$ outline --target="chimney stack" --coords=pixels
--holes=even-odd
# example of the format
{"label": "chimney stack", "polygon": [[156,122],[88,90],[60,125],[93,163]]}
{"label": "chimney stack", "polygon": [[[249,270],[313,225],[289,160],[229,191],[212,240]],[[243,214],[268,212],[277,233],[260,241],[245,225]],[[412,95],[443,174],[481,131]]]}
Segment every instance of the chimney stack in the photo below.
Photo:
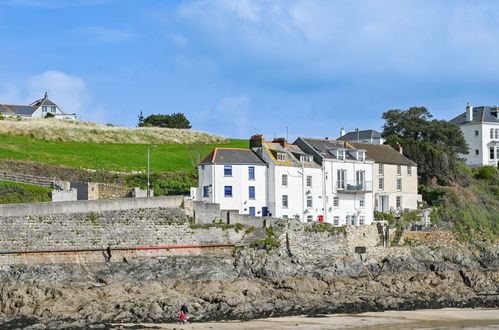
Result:
{"label": "chimney stack", "polygon": [[251,136],[249,143],[251,149],[259,147],[262,147],[265,141],[264,136],[261,134],[257,134],[259,135],[255,135]]}
{"label": "chimney stack", "polygon": [[345,128],[341,128],[340,131],[340,137],[344,136],[345,134]]}
{"label": "chimney stack", "polygon": [[360,135],[359,130],[357,127],[355,130],[356,132],[357,142],[360,142]]}
{"label": "chimney stack", "polygon": [[473,107],[468,103],[467,102],[466,111],[466,120],[467,122],[471,122],[473,119]]}
{"label": "chimney stack", "polygon": [[274,138],[273,142],[275,143],[279,143],[283,148],[287,148],[288,144],[286,139],[282,137],[278,138]]}

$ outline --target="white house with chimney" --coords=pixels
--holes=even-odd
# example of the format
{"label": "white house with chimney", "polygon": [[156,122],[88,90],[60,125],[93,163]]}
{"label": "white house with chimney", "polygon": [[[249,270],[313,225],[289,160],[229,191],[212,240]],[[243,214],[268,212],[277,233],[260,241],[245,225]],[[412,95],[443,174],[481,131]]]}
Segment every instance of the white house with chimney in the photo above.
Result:
{"label": "white house with chimney", "polygon": [[312,155],[306,153],[296,145],[290,144],[283,138],[279,138],[275,139],[271,142],[265,141],[263,135],[254,135],[250,141],[250,146],[254,152],[258,154],[268,165],[267,177],[268,187],[268,202],[269,212],[272,216],[282,218],[293,218],[297,220],[309,222],[316,221],[322,221],[323,210],[322,195],[322,170],[320,165],[315,162]]}
{"label": "white house with chimney", "polygon": [[486,165],[495,166],[499,166],[499,107],[495,106],[484,106],[474,107],[469,104],[466,107],[466,111],[453,119],[450,122],[459,126],[469,147],[469,154],[461,155],[465,160],[467,165],[472,166],[482,166]]}
{"label": "white house with chimney", "polygon": [[59,119],[76,120],[76,114],[71,114],[63,112],[59,106],[48,98],[48,94],[46,92],[42,99],[37,100],[29,105],[18,105],[0,104],[0,115],[7,117],[35,118],[53,117]]}
{"label": "white house with chimney", "polygon": [[322,195],[321,200],[323,212],[323,220],[336,226],[351,225],[358,226],[371,224],[373,220],[373,161],[367,158],[365,149],[357,149],[348,143],[343,141],[324,139],[319,139],[299,137],[294,143],[300,147],[303,151],[312,155],[317,163],[321,165],[323,180]]}
{"label": "white house with chimney", "polygon": [[227,148],[216,148],[201,161],[198,166],[199,187],[191,187],[191,197],[196,201],[202,201],[208,203],[219,203],[222,210],[237,210],[241,214],[247,214],[255,216],[268,215],[267,200],[267,164],[255,153],[249,149]]}

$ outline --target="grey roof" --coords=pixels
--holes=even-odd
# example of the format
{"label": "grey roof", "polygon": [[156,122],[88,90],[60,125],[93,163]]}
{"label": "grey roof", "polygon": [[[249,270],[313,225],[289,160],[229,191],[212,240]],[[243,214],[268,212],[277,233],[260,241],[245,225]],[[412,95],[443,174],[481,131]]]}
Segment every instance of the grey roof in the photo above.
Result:
{"label": "grey roof", "polygon": [[[268,149],[273,155],[274,159],[273,160],[276,165],[284,166],[305,167],[315,167],[320,168],[320,166],[312,160],[312,162],[302,163],[299,156],[306,156],[304,155],[314,156],[308,154],[302,150],[299,146],[292,144],[287,144],[285,149],[281,144],[277,142],[265,142]],[[287,156],[286,161],[281,161],[277,160],[277,153],[285,153]]]}
{"label": "grey roof", "polygon": [[12,105],[0,104],[0,109],[4,110],[5,113],[13,115],[30,115],[34,112],[36,111],[37,107],[32,106],[16,105]]}
{"label": "grey roof", "polygon": [[350,142],[354,147],[358,149],[362,149],[366,150],[366,155],[369,159],[373,160],[377,163],[390,164],[404,165],[413,166],[417,166],[417,164],[405,156],[401,154],[395,149],[388,145],[368,144],[356,143]]}
{"label": "grey roof", "polygon": [[199,163],[200,165],[209,164],[245,164],[266,165],[266,163],[255,153],[250,149],[228,148],[223,148],[217,147],[211,152]]}
{"label": "grey roof", "polygon": [[37,107],[41,105],[50,106],[57,106],[54,102],[47,98],[42,98],[32,103],[31,106],[35,106]]}
{"label": "grey roof", "polygon": [[371,139],[377,139],[381,138],[381,134],[378,131],[370,129],[372,130],[365,130],[359,131],[349,132],[342,136],[337,139],[337,140],[344,141],[353,141]]}
{"label": "grey roof", "polygon": [[[473,107],[473,117],[471,122],[474,123],[490,122],[495,123],[499,123],[499,109],[497,106],[482,106],[478,107]],[[469,123],[466,119],[466,112],[465,112],[450,120],[449,122],[458,125]],[[498,117],[495,117],[491,112],[498,111]]]}
{"label": "grey roof", "polygon": [[[338,159],[330,151],[340,149],[345,149],[349,151],[355,150],[350,144],[345,141],[332,140],[328,139],[323,139],[307,138],[302,137],[298,138],[301,139],[311,146],[314,149],[321,154],[322,157],[332,159]],[[354,159],[347,151],[346,159]]]}

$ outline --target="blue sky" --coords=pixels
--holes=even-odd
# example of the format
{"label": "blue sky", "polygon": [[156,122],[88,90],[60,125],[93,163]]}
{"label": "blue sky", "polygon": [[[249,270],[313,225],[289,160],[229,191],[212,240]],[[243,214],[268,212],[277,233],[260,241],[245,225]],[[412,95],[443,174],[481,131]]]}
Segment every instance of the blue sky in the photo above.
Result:
{"label": "blue sky", "polygon": [[426,106],[438,119],[450,119],[464,110],[467,101],[476,106],[499,104],[499,1],[309,0],[195,0],[190,1],[142,0],[0,0],[0,103],[28,104],[48,91],[50,98],[69,112],[76,112],[81,119],[135,127],[140,109],[146,114],[184,112],[195,129],[237,138],[246,138],[255,133],[262,133],[269,138],[284,136],[288,126],[290,139],[300,136],[337,138],[340,128],[382,129],[381,113],[390,109],[403,109],[413,106]]}

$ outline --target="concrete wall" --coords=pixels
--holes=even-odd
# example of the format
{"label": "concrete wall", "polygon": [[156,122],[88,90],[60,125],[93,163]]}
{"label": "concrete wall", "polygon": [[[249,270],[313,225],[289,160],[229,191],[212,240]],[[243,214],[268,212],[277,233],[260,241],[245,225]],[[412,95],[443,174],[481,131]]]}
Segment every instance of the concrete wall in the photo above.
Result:
{"label": "concrete wall", "polygon": [[227,223],[227,211],[220,211],[220,204],[199,202],[200,201],[194,201],[193,204],[194,212],[194,216],[196,223],[201,224],[210,224],[216,222],[222,222]]}
{"label": "concrete wall", "polygon": [[85,212],[98,212],[118,210],[126,210],[146,208],[157,208],[180,207],[183,202],[185,210],[190,210],[188,215],[192,216],[192,201],[182,196],[162,196],[164,197],[142,198],[133,198],[113,199],[84,201],[62,202],[32,203],[20,204],[8,204],[0,205],[0,217],[9,216],[22,216],[31,215],[33,216],[40,215],[61,214]]}
{"label": "concrete wall", "polygon": [[67,191],[61,191],[55,190],[51,192],[52,201],[55,202],[74,201],[78,200],[77,199],[77,190],[75,189],[71,189]]}

